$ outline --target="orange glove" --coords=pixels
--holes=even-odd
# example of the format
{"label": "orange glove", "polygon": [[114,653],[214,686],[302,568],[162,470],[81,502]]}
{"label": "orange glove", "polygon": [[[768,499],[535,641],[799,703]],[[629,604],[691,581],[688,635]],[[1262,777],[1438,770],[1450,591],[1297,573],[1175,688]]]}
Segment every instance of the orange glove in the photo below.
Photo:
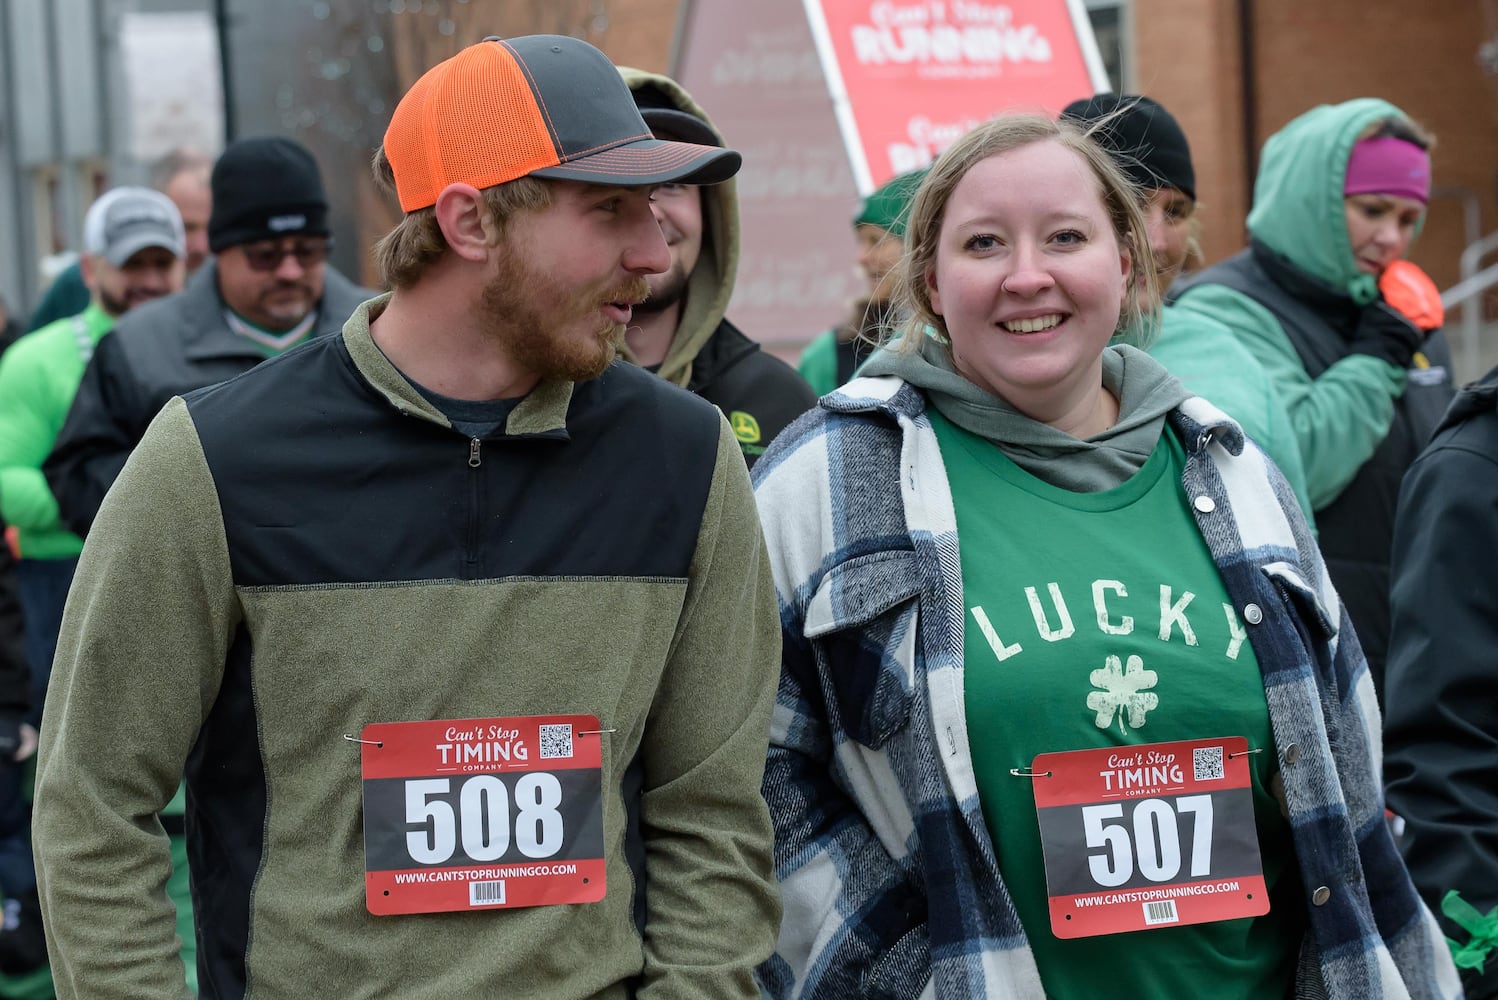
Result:
{"label": "orange glove", "polygon": [[1397,260],[1385,268],[1379,279],[1378,286],[1385,302],[1425,333],[1434,330],[1444,325],[1444,310],[1438,289],[1422,269],[1409,261]]}

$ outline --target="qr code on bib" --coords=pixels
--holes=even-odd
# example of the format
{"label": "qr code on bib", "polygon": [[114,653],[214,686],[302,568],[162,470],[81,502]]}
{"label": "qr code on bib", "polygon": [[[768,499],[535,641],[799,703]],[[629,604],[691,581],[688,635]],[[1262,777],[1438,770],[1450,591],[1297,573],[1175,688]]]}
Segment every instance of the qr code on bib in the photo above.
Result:
{"label": "qr code on bib", "polygon": [[539,755],[541,759],[555,759],[570,758],[574,755],[573,746],[573,727],[569,724],[543,724],[539,726],[540,744]]}
{"label": "qr code on bib", "polygon": [[1194,777],[1196,781],[1216,780],[1225,778],[1223,762],[1223,747],[1201,747],[1193,748],[1193,759]]}

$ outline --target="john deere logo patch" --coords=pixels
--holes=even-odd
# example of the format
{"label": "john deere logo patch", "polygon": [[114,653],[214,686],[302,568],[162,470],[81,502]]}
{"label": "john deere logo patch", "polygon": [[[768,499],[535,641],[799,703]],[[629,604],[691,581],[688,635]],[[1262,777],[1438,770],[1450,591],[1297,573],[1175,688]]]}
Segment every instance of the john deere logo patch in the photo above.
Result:
{"label": "john deere logo patch", "polygon": [[755,444],[761,441],[761,432],[757,420],[751,415],[742,411],[732,411],[729,415],[730,425],[738,441],[743,444]]}

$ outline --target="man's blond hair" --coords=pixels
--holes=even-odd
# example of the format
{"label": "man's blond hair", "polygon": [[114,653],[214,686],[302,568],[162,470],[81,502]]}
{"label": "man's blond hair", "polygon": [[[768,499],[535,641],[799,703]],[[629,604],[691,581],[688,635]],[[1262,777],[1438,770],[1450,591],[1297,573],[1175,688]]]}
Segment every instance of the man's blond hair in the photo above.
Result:
{"label": "man's blond hair", "polygon": [[[374,261],[384,288],[399,289],[411,287],[447,252],[448,246],[437,221],[434,207],[428,206],[406,214],[397,226],[378,240],[373,249]],[[503,239],[510,221],[517,213],[542,210],[551,204],[551,188],[545,180],[527,176],[483,189],[484,201],[496,224],[498,238]],[[386,193],[395,194],[395,184],[393,170],[382,146],[375,154],[371,165],[376,183]]]}

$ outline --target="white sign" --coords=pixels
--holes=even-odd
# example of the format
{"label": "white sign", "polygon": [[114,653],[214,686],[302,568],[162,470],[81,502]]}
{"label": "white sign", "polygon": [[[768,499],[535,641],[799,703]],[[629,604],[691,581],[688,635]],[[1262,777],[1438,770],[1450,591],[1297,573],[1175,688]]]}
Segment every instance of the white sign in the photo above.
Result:
{"label": "white sign", "polygon": [[217,33],[212,16],[205,12],[151,13],[123,13],[120,28],[121,59],[129,98],[129,150],[135,160],[149,163],[180,147],[189,147],[213,156],[223,143],[224,121],[220,56]]}

